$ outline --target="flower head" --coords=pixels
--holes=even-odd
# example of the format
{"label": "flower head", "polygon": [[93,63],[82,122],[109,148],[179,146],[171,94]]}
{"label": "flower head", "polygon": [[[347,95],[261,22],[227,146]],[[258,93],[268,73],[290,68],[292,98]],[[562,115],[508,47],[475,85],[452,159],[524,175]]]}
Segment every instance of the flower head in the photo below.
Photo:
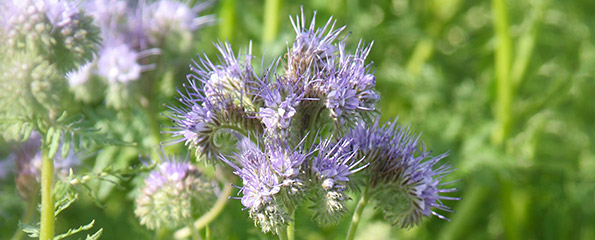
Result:
{"label": "flower head", "polygon": [[363,159],[355,159],[356,152],[348,150],[350,141],[342,139],[337,142],[333,142],[331,136],[322,142],[316,147],[317,155],[312,160],[311,173],[313,181],[316,185],[314,189],[316,196],[312,199],[314,203],[314,218],[320,223],[324,225],[335,224],[347,211],[344,202],[350,198],[343,192],[347,189],[350,175],[359,171],[368,165],[359,166]]}
{"label": "flower head", "polygon": [[255,223],[261,227],[264,232],[272,231],[277,233],[291,220],[289,217],[289,209],[294,209],[303,193],[303,176],[302,165],[306,159],[307,155],[300,153],[299,149],[291,149],[288,145],[281,141],[274,141],[264,146],[264,151],[248,139],[244,139],[240,145],[240,151],[235,157],[238,163],[237,165],[227,158],[223,157],[221,159],[234,168],[234,174],[238,175],[242,180],[243,185],[240,191],[242,193],[241,202],[249,212]]}
{"label": "flower head", "polygon": [[446,218],[431,209],[434,208],[449,211],[448,207],[443,204],[441,200],[458,200],[458,198],[443,196],[439,194],[456,191],[456,188],[443,189],[438,187],[448,184],[440,182],[444,176],[453,171],[448,164],[438,165],[439,161],[448,155],[443,154],[433,158],[418,137],[411,136],[409,129],[398,125],[395,120],[379,126],[378,118],[371,127],[363,123],[358,123],[355,127],[345,138],[354,140],[350,149],[357,151],[360,156],[365,156],[369,166],[369,185],[375,192],[373,196],[377,201],[377,206],[385,212],[385,217],[393,223],[405,228],[411,227],[420,223],[423,216],[435,215],[442,219]]}
{"label": "flower head", "polygon": [[192,220],[192,214],[198,211],[206,211],[204,206],[209,204],[214,199],[213,186],[203,178],[197,168],[187,162],[172,160],[166,160],[158,165],[145,180],[145,184],[136,200],[136,206],[135,213],[139,218],[141,223],[150,229],[157,229],[162,226],[171,227],[175,227]]}

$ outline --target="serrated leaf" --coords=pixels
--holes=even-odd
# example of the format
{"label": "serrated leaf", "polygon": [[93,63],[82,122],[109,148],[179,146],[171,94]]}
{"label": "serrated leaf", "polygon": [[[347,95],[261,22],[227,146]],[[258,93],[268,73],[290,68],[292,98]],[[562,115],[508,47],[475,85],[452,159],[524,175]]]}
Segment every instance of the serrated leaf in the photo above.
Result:
{"label": "serrated leaf", "polygon": [[95,240],[100,239],[98,238],[102,235],[103,231],[103,228],[102,228],[97,231],[97,232],[92,235],[91,236],[87,235],[86,240]]}
{"label": "serrated leaf", "polygon": [[64,210],[67,208],[78,199],[78,194],[74,194],[70,193],[68,194],[66,194],[63,198],[56,201],[55,206],[55,211],[54,215],[57,216]]}
{"label": "serrated leaf", "polygon": [[60,145],[61,141],[62,132],[59,130],[58,130],[53,132],[55,133],[53,134],[50,142],[49,143],[49,148],[48,157],[52,160],[55,156]]}
{"label": "serrated leaf", "polygon": [[70,229],[65,233],[58,235],[54,237],[54,240],[60,240],[73,235],[82,231],[88,230],[92,228],[94,224],[95,220],[92,220],[89,224],[81,226],[76,229]]}
{"label": "serrated leaf", "polygon": [[71,146],[72,134],[73,133],[65,133],[64,136],[61,149],[61,155],[62,159],[66,159],[70,151]]}
{"label": "serrated leaf", "polygon": [[38,238],[40,233],[40,227],[37,225],[33,225],[20,222],[19,221],[19,226],[22,230],[23,232],[27,233],[29,237],[34,238]]}

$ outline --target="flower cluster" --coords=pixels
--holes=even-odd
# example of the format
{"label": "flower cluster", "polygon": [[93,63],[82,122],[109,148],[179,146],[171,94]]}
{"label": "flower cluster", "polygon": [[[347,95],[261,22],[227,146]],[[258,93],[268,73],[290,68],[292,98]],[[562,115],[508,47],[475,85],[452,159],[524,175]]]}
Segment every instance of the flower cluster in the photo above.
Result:
{"label": "flower cluster", "polygon": [[205,213],[206,207],[211,205],[215,197],[213,184],[205,179],[201,174],[196,167],[187,162],[181,161],[174,159],[163,159],[145,180],[145,184],[136,200],[136,206],[135,213],[139,218],[141,223],[150,229],[158,229],[163,226],[170,227],[175,227],[180,225],[189,223],[192,219],[193,214],[198,213]]}
{"label": "flower cluster", "polygon": [[[199,16],[200,12],[211,5],[207,2],[190,7],[183,3],[172,0],[162,0],[153,2],[145,1],[107,0],[92,0],[81,4],[83,8],[95,18],[94,24],[101,30],[102,41],[98,54],[91,59],[91,63],[83,66],[68,74],[70,86],[77,99],[86,102],[95,102],[105,98],[108,105],[118,109],[128,106],[130,100],[139,94],[136,85],[131,86],[140,79],[143,73],[155,69],[155,57],[161,54],[163,48],[170,45],[165,43],[169,38],[180,37],[191,39],[193,32],[206,24],[212,22],[212,16]],[[106,93],[101,93],[96,87],[106,88]]]}
{"label": "flower cluster", "polygon": [[171,105],[169,116],[175,124],[168,132],[175,138],[170,143],[182,142],[195,151],[198,157],[214,164],[222,162],[232,167],[235,173],[242,181],[239,198],[250,216],[263,231],[279,234],[293,220],[291,216],[299,205],[309,200],[313,203],[312,217],[323,225],[334,224],[348,211],[345,204],[350,198],[347,192],[359,189],[364,182],[372,197],[378,199],[378,206],[393,223],[406,227],[420,223],[421,216],[432,214],[439,216],[432,208],[448,210],[439,200],[452,198],[438,195],[454,189],[440,189],[442,177],[451,171],[447,165],[436,167],[438,161],[447,155],[432,157],[421,146],[421,142],[393,122],[380,127],[375,104],[380,97],[375,90],[375,78],[370,64],[365,62],[372,46],[360,43],[354,53],[347,53],[344,41],[336,41],[345,27],[336,28],[331,18],[322,28],[315,28],[314,19],[308,28],[303,14],[293,21],[297,36],[286,55],[259,71],[252,68],[251,47],[234,55],[229,44],[217,44],[220,63],[216,64],[204,55],[192,64],[187,83],[180,92],[179,105]]}
{"label": "flower cluster", "polygon": [[64,78],[65,73],[90,60],[97,49],[97,45],[100,39],[99,29],[92,25],[92,17],[68,1],[50,0],[33,1],[27,0],[9,0],[0,3],[0,46],[4,52],[0,57],[0,109],[16,118],[38,118],[42,119],[51,118],[64,109],[69,99],[67,83]]}

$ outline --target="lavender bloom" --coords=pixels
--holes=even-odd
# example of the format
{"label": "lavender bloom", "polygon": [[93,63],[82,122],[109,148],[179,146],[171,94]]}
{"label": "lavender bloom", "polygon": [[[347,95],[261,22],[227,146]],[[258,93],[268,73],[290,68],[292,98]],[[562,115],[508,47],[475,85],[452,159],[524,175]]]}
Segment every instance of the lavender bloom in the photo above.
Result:
{"label": "lavender bloom", "polygon": [[435,208],[446,211],[451,211],[441,200],[457,200],[459,199],[440,195],[442,193],[455,192],[455,188],[443,189],[439,187],[449,184],[440,182],[443,177],[452,171],[449,165],[444,164],[437,167],[438,162],[447,156],[446,153],[433,158],[425,149],[418,137],[415,138],[411,136],[408,128],[398,126],[395,120],[379,127],[378,118],[371,127],[363,123],[358,123],[352,131],[344,137],[348,139],[353,139],[352,149],[358,151],[359,155],[366,157],[366,161],[370,164],[369,171],[369,183],[378,207],[383,210],[386,219],[404,228],[408,228],[421,223],[422,217],[432,214],[442,219],[447,219],[431,209]]}
{"label": "lavender bloom", "polygon": [[278,138],[285,138],[289,135],[288,130],[292,119],[296,113],[296,109],[302,98],[294,93],[282,99],[279,88],[273,88],[274,89],[264,88],[266,93],[262,94],[265,101],[265,107],[261,107],[258,115],[265,126],[266,131],[269,137],[274,137],[276,134]]}
{"label": "lavender bloom", "polygon": [[321,142],[316,148],[318,155],[312,159],[312,163],[311,172],[312,178],[317,186],[315,186],[315,198],[312,199],[314,203],[314,218],[320,223],[324,225],[335,224],[347,211],[344,202],[350,198],[343,192],[346,190],[350,175],[359,171],[368,166],[367,165],[359,166],[363,159],[357,160],[354,159],[356,152],[347,150],[350,144],[350,140],[341,140],[335,143],[332,142],[331,137]]}
{"label": "lavender bloom", "polygon": [[212,105],[222,110],[233,111],[239,110],[244,111],[243,109],[250,111],[255,110],[250,96],[254,95],[253,89],[257,81],[256,76],[251,64],[252,55],[250,46],[245,53],[234,54],[229,43],[215,45],[220,54],[219,58],[221,65],[214,64],[206,55],[198,61],[193,61],[193,65],[190,66],[192,73],[188,75],[189,81],[194,81],[204,85],[204,89],[196,89],[198,93],[204,95],[203,101],[207,101]]}
{"label": "lavender bloom", "polygon": [[326,83],[325,89],[329,92],[324,101],[325,105],[329,110],[331,116],[337,123],[341,125],[355,122],[360,116],[361,112],[375,110],[375,105],[380,96],[373,90],[375,83],[375,76],[369,72],[369,64],[365,66],[365,60],[370,50],[372,45],[363,48],[361,43],[360,43],[355,54],[351,55],[345,53],[343,44],[339,45],[340,58],[337,66],[331,70],[331,75]]}
{"label": "lavender bloom", "polygon": [[[172,106],[168,106],[172,111],[168,117],[173,120],[175,126],[172,127],[172,130],[164,132],[171,134],[175,139],[167,143],[172,144],[182,142],[191,148],[196,148],[196,156],[206,156],[209,160],[217,153],[213,139],[213,135],[216,130],[216,125],[218,121],[214,116],[211,106],[207,103],[200,103],[199,98],[197,100],[195,95],[188,93],[188,95],[182,95],[179,101],[184,104],[183,108]],[[196,88],[196,85],[192,84],[189,88]]]}
{"label": "lavender bloom", "polygon": [[243,185],[240,189],[240,193],[242,193],[241,202],[249,211],[250,216],[254,219],[256,225],[260,226],[264,232],[274,232],[278,234],[281,228],[286,226],[291,219],[289,217],[289,209],[294,209],[299,199],[303,192],[303,184],[301,167],[306,159],[308,155],[290,149],[288,145],[280,141],[274,141],[266,145],[264,153],[258,146],[246,139],[244,139],[240,145],[240,153],[236,154],[237,165],[225,157],[221,157],[222,160],[234,168],[234,173],[242,179]]}
{"label": "lavender bloom", "polygon": [[149,5],[143,13],[144,27],[148,33],[151,44],[155,45],[163,38],[170,34],[177,34],[181,35],[186,34],[190,34],[201,27],[214,21],[214,19],[211,15],[198,17],[199,13],[203,11],[211,5],[211,2],[206,2],[198,4],[191,8],[185,4],[177,1],[167,0],[160,0]]}
{"label": "lavender bloom", "polygon": [[[309,92],[309,88],[314,88],[317,82],[316,78],[324,74],[322,73],[328,66],[333,64],[338,48],[334,43],[338,36],[346,27],[335,29],[335,22],[330,18],[323,28],[315,28],[315,22],[316,12],[314,15],[309,27],[306,25],[304,13],[302,8],[301,17],[296,16],[295,21],[291,19],[292,24],[297,35],[292,47],[288,52],[286,73],[290,82],[301,88],[305,88]],[[316,93],[309,93],[308,96],[312,95],[316,97]]]}
{"label": "lavender bloom", "polygon": [[107,79],[109,83],[118,83],[128,84],[129,82],[137,80],[140,76],[141,72],[143,68],[137,61],[139,57],[138,53],[125,44],[115,44],[117,45],[104,47],[100,54],[98,61],[98,74]]}
{"label": "lavender bloom", "polygon": [[206,211],[207,207],[214,199],[213,187],[210,182],[206,181],[196,167],[187,162],[165,159],[165,161],[159,164],[150,174],[145,180],[145,184],[136,200],[136,206],[135,213],[139,218],[141,223],[150,229],[157,229],[162,226],[175,227],[186,223],[192,220],[192,214],[198,211]]}

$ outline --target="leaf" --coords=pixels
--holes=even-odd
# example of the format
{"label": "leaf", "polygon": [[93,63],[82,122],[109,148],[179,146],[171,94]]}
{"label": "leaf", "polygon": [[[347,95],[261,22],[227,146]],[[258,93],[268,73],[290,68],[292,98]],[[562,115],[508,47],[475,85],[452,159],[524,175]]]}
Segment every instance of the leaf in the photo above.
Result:
{"label": "leaf", "polygon": [[[70,229],[65,233],[58,235],[54,237],[54,240],[60,240],[73,235],[82,231],[88,230],[92,228],[94,224],[95,220],[92,220],[89,224],[81,226],[76,229]],[[96,234],[92,235],[95,236],[95,235]],[[100,231],[102,231],[101,229]]]}
{"label": "leaf", "polygon": [[86,240],[93,240],[100,239],[98,238],[102,235],[103,231],[103,228],[102,228],[97,231],[97,232],[92,235],[91,236],[87,235]]}
{"label": "leaf", "polygon": [[53,159],[59,148],[61,143],[62,131],[58,130],[55,130],[53,136],[52,134],[51,139],[49,142],[49,148],[48,157],[51,159]]}
{"label": "leaf", "polygon": [[66,159],[66,158],[68,155],[69,154],[72,143],[71,144],[72,137],[72,133],[65,133],[64,136],[64,140],[62,144],[61,151],[61,155],[62,159]]}
{"label": "leaf", "polygon": [[78,199],[78,194],[74,194],[71,192],[67,193],[62,199],[58,200],[55,204],[55,211],[54,215],[57,216],[64,210],[69,207],[72,203]]}
{"label": "leaf", "polygon": [[37,225],[33,225],[20,222],[19,221],[19,226],[22,230],[23,232],[27,233],[29,237],[34,238],[38,238],[40,233],[40,229],[39,222]]}

